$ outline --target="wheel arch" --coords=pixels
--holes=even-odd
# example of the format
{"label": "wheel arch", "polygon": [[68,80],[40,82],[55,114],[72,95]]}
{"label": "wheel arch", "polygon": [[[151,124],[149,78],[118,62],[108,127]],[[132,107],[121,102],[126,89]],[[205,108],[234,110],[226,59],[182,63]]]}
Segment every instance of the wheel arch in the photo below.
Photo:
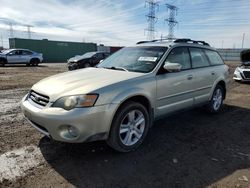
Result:
{"label": "wheel arch", "polygon": [[224,92],[223,93],[223,99],[227,98],[226,97],[226,83],[222,80],[220,80],[216,85],[216,86],[219,85],[223,88]]}
{"label": "wheel arch", "polygon": [[38,62],[39,64],[41,62],[39,58],[35,57],[32,57],[29,62],[32,63],[33,60],[34,62],[34,60]]}
{"label": "wheel arch", "polygon": [[214,84],[211,90],[209,100],[211,100],[213,93],[216,87],[216,86],[220,85],[223,89],[224,90],[223,95],[223,99],[227,98],[226,97],[226,89],[227,91],[226,87],[227,89],[226,82],[222,79],[221,79],[216,82]]}
{"label": "wheel arch", "polygon": [[152,105],[152,103],[148,97],[142,94],[138,94],[140,93],[136,94],[135,94],[125,98],[122,100],[120,102],[113,116],[112,121],[113,123],[114,118],[118,111],[123,106],[127,103],[131,101],[136,102],[141,104],[145,107],[149,114],[150,122],[150,128],[153,124],[154,116],[154,109]]}
{"label": "wheel arch", "polygon": [[7,62],[7,58],[3,57],[0,57],[0,60],[3,60],[6,64],[8,61]]}

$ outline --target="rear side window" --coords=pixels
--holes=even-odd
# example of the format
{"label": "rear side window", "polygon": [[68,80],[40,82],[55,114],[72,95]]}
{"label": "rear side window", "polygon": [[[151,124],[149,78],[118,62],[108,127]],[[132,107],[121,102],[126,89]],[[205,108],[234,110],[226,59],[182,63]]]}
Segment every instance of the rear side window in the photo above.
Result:
{"label": "rear side window", "polygon": [[192,63],[193,68],[197,68],[209,66],[210,65],[208,60],[203,50],[198,48],[190,48],[190,52]]}
{"label": "rear side window", "polygon": [[170,53],[166,61],[170,63],[178,63],[182,66],[181,70],[190,69],[191,67],[190,58],[188,50],[186,47],[177,47],[179,48],[174,48]]}
{"label": "rear side window", "polygon": [[102,59],[103,58],[103,54],[102,53],[98,53],[97,55],[96,53],[96,57],[99,59]]}
{"label": "rear side window", "polygon": [[205,50],[205,52],[212,66],[213,65],[220,65],[224,64],[224,63],[220,56],[217,52],[209,50]]}
{"label": "rear side window", "polygon": [[31,55],[33,53],[31,52],[26,50],[22,50],[22,55]]}

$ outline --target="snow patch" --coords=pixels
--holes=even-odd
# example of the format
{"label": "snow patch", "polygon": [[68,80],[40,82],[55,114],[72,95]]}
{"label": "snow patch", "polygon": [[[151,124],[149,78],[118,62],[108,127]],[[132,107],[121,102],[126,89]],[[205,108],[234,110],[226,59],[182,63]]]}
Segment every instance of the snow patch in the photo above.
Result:
{"label": "snow patch", "polygon": [[42,156],[42,154],[39,148],[35,146],[26,146],[17,150],[9,151],[1,155],[0,156],[0,182],[2,182],[5,180],[14,181],[18,178],[25,176],[28,170],[33,168],[37,166],[43,162],[44,160]]}

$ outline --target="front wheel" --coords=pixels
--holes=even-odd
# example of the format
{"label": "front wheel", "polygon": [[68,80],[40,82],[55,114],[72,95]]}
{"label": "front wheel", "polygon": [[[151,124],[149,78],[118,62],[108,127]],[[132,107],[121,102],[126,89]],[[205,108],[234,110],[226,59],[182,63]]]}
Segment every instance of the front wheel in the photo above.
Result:
{"label": "front wheel", "polygon": [[84,63],[83,68],[87,68],[92,66],[88,63]]}
{"label": "front wheel", "polygon": [[5,66],[6,61],[4,59],[0,59],[0,66]]}
{"label": "front wheel", "polygon": [[141,145],[147,134],[149,127],[150,121],[149,114],[147,110],[142,104],[134,102],[128,102],[119,108],[113,120],[109,137],[107,141],[108,145],[112,147],[114,149],[120,152],[128,152],[132,151],[136,149]]}
{"label": "front wheel", "polygon": [[221,87],[223,86],[217,85],[214,90],[211,100],[210,99],[208,106],[207,104],[207,108],[208,112],[212,113],[216,113],[220,111],[223,103],[224,97],[222,97],[226,94],[223,92],[225,92],[223,88]]}

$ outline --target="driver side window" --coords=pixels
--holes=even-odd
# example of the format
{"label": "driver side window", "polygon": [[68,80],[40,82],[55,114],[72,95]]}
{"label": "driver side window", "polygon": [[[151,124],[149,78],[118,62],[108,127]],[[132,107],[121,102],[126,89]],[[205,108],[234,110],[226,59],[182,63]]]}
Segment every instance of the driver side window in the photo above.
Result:
{"label": "driver side window", "polygon": [[17,50],[13,50],[15,51],[12,51],[8,54],[9,56],[18,55]]}
{"label": "driver side window", "polygon": [[182,66],[181,70],[186,70],[191,68],[191,65],[189,53],[188,49],[185,47],[179,47],[175,48],[171,51],[166,60],[166,62],[171,63],[177,63],[181,65]]}

